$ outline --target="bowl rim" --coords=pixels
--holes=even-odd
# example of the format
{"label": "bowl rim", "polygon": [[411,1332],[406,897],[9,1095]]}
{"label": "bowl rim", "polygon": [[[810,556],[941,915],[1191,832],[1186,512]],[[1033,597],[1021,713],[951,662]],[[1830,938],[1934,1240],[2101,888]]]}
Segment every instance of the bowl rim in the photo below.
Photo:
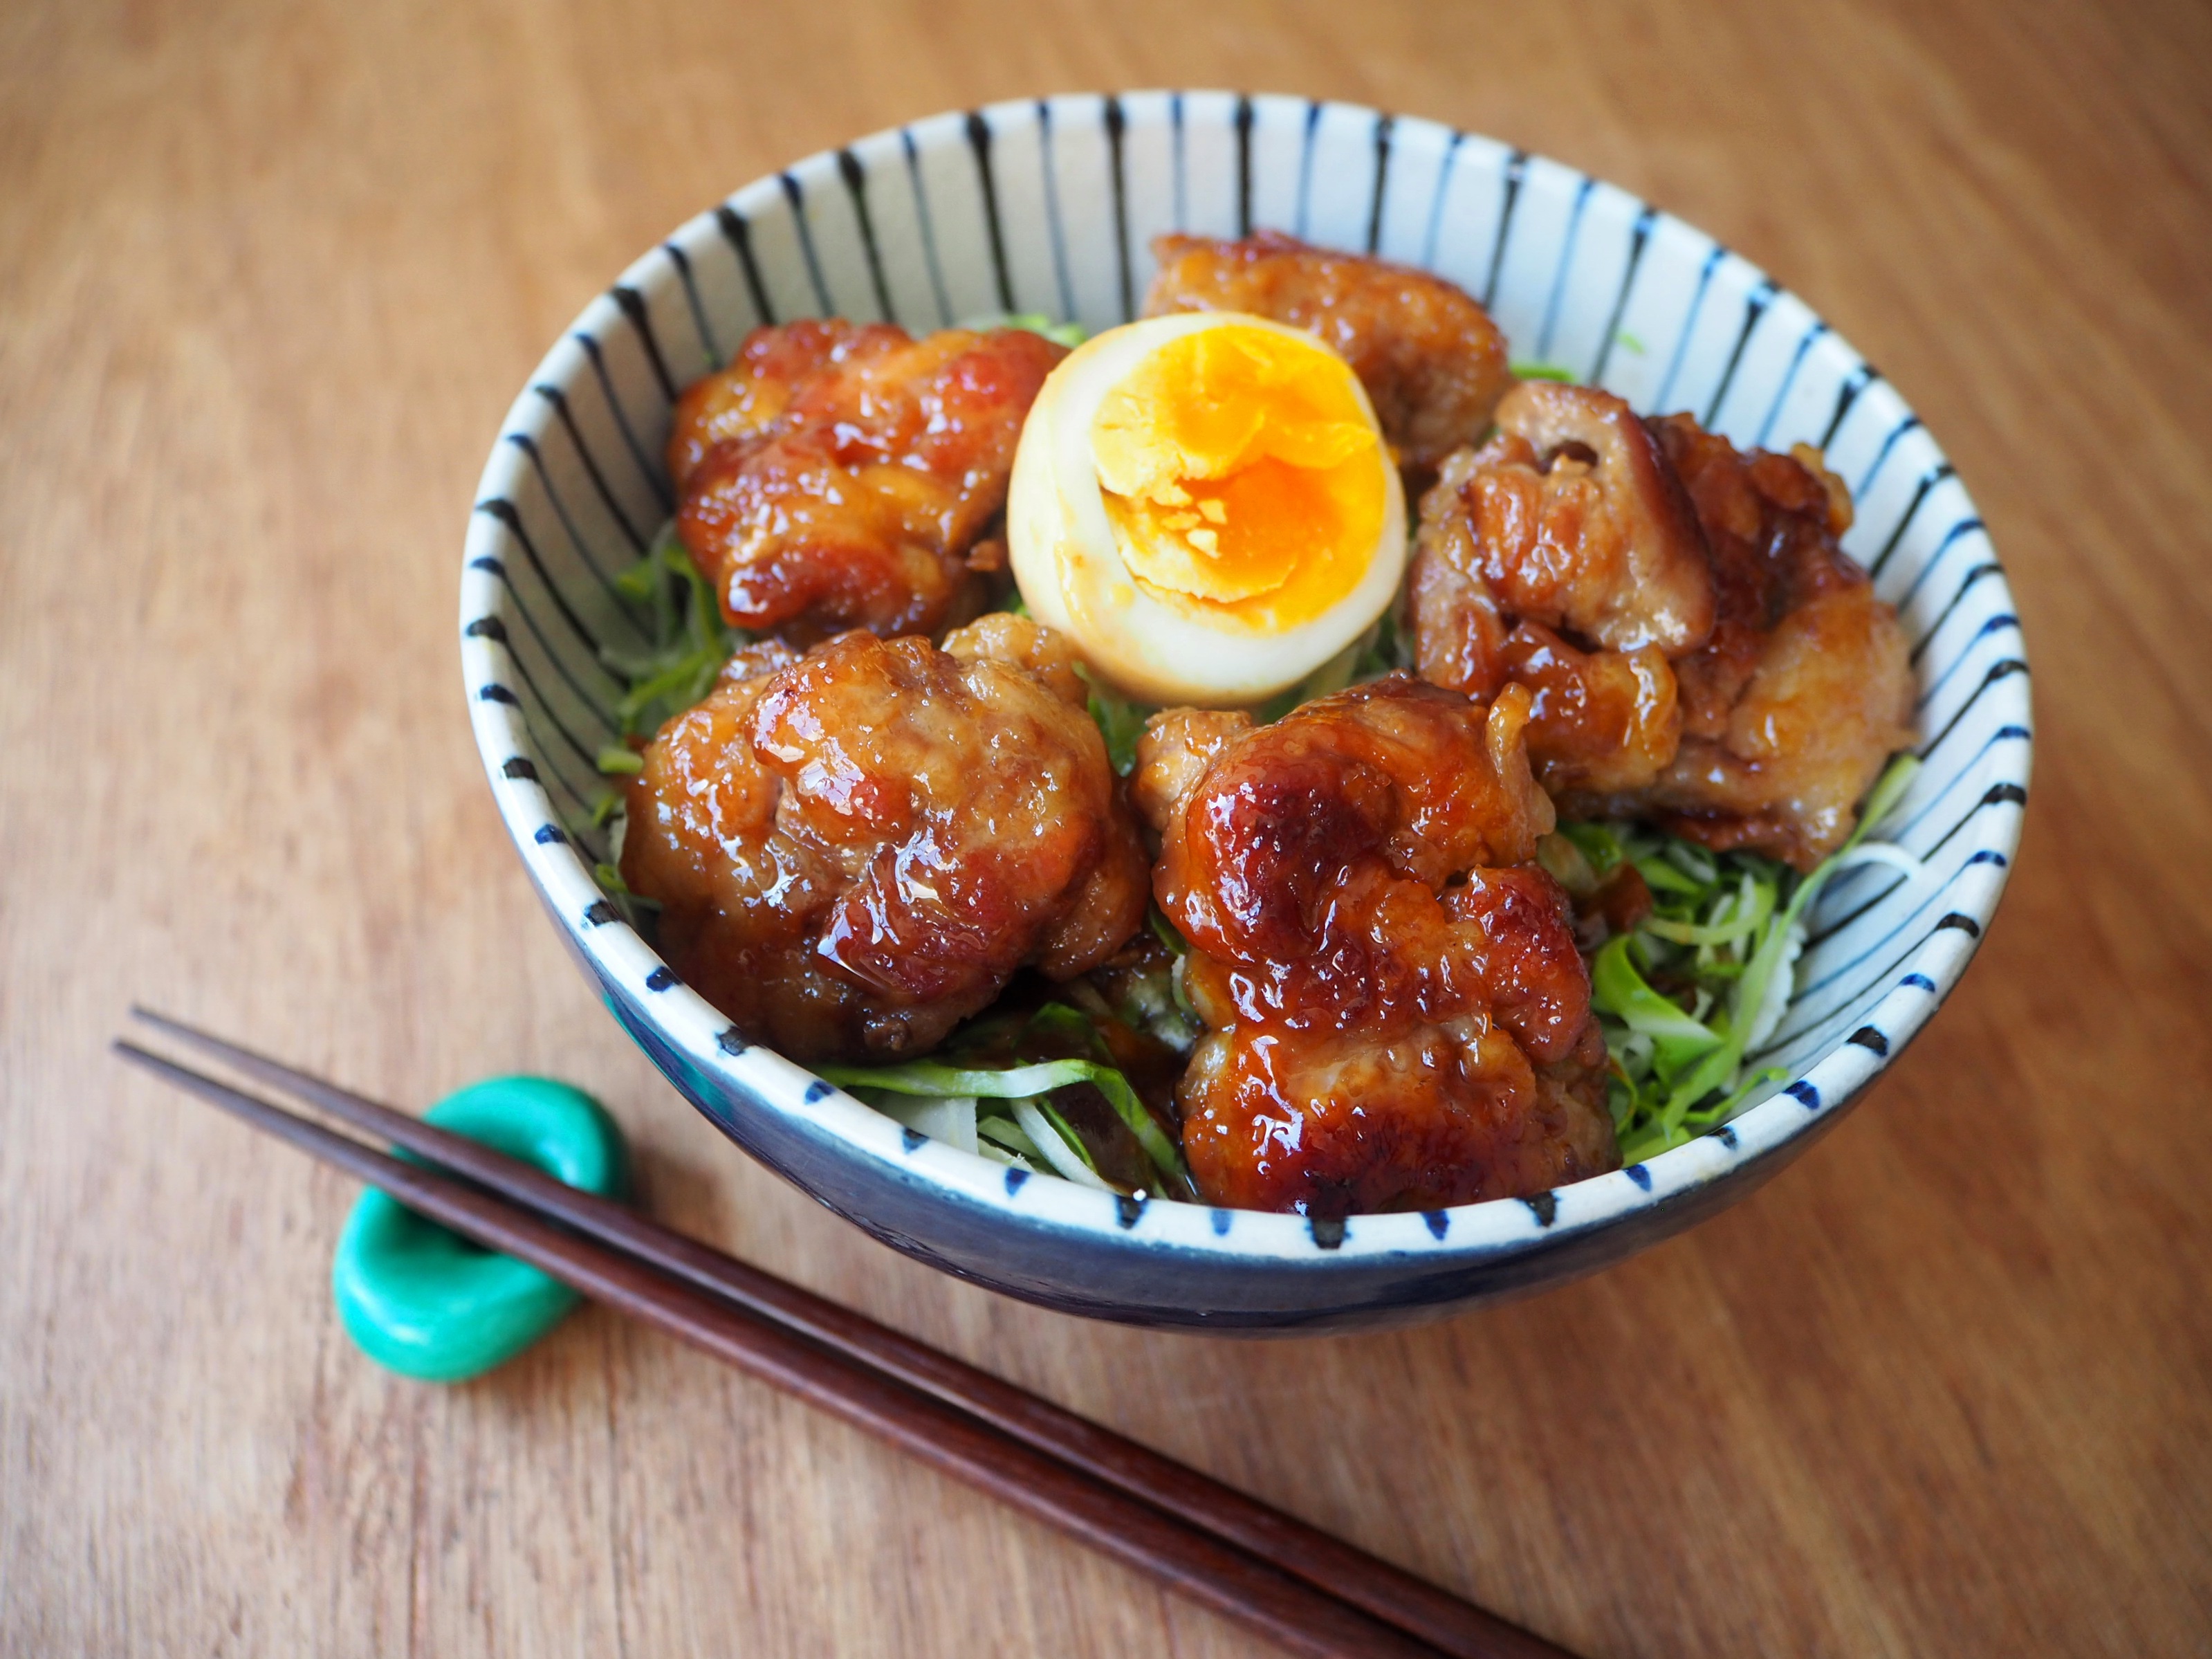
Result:
{"label": "bowl rim", "polygon": [[[599,341],[638,324],[638,295],[676,281],[685,238],[720,234],[718,214],[769,212],[783,205],[795,179],[836,178],[852,149],[893,139],[911,146],[970,143],[976,124],[1035,118],[1143,120],[1164,100],[1180,124],[1187,100],[1231,99],[1248,129],[1255,110],[1291,110],[1311,128],[1327,113],[1444,134],[1450,144],[1506,145],[1425,119],[1304,97],[1185,90],[1063,94],[925,118],[814,155],[744,186],[671,232],[592,300],[543,359],[507,412],[479,481],[464,549],[459,611],[461,666],[474,735],[498,809],[529,875],[571,946],[608,986],[619,987],[667,1049],[732,1097],[896,1180],[992,1212],[1019,1228],[1201,1254],[1221,1266],[1270,1262],[1372,1267],[1378,1257],[1443,1268],[1553,1249],[1627,1218],[1686,1204],[1714,1183],[1776,1160],[1844,1109],[1905,1048],[1957,985],[2002,896],[2021,834],[2033,746],[2024,645],[2017,641],[1959,713],[1985,695],[2002,700],[2001,737],[2014,739],[2002,778],[1949,834],[1976,828],[1969,861],[1849,967],[1890,952],[1889,988],[1852,1032],[1803,1064],[1782,1090],[1717,1130],[1639,1164],[1534,1195],[1419,1212],[1357,1215],[1338,1221],[1098,1192],[1042,1172],[1032,1176],[915,1133],[769,1048],[752,1043],[678,976],[611,903],[573,844],[530,756],[537,742],[511,690],[503,562],[514,550],[511,498],[522,484],[527,447],[555,423],[556,400],[538,392],[599,368]],[[1814,330],[1850,357],[1849,397],[1887,410],[1893,428],[1881,453],[1919,421],[1890,383],[1806,306]],[[1623,191],[1651,226],[1664,226],[1711,246],[1712,264],[1732,260],[1774,300],[1802,304],[1758,267],[1679,218]],[[1992,548],[1985,575],[2016,635],[2018,621]],[[1544,167],[1612,191],[1581,170],[1514,149],[1516,164]],[[1924,451],[1944,476],[1956,477],[1929,435]],[[1895,941],[1917,923],[1925,931],[1900,950]],[[1978,530],[1980,523],[1961,488],[1961,510]]]}

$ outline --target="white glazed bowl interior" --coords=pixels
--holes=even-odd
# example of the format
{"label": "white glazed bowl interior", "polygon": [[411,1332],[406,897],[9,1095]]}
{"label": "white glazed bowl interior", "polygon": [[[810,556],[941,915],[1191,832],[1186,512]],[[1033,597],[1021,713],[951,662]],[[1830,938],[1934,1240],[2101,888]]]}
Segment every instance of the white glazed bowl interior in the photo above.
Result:
{"label": "white glazed bowl interior", "polygon": [[[2019,834],[2032,753],[2026,660],[2007,583],[1973,505],[1937,446],[1893,388],[1798,298],[1696,229],[1571,167],[1426,121],[1285,97],[1159,92],[1014,102],[879,133],[751,185],[681,228],[587,307],[514,404],[484,471],[464,556],[461,652],[475,732],[502,817],[546,906],[613,1011],[677,1085],[736,1140],[840,1212],[908,1253],[1033,1301],[1138,1322],[1265,1333],[1417,1319],[1602,1267],[1733,1201],[1816,1139],[1915,1035],[1959,979],[2000,898]],[[1820,899],[1792,1005],[1761,1063],[1789,1067],[1793,1081],[1718,1133],[1629,1169],[1529,1198],[1335,1223],[1114,1196],[1008,1169],[915,1134],[738,1034],[618,916],[592,874],[607,848],[586,821],[617,686],[599,663],[600,642],[635,642],[636,623],[610,585],[673,508],[660,453],[675,397],[761,324],[819,314],[896,320],[918,332],[988,313],[1042,312],[1101,330],[1132,317],[1152,272],[1149,238],[1168,228],[1231,236],[1259,227],[1433,269],[1486,302],[1522,361],[1556,364],[1653,412],[1685,409],[1741,445],[1817,444],[1854,491],[1858,519],[1845,543],[1903,615],[1918,680],[1921,771],[1891,834],[1928,866],[1913,881],[1877,865],[1846,872]]]}

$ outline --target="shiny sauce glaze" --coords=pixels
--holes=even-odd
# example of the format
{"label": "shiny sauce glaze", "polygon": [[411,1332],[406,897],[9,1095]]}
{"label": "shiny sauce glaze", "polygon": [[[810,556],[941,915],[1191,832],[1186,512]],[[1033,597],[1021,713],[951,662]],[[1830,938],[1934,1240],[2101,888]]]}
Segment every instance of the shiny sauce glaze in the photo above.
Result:
{"label": "shiny sauce glaze", "polygon": [[1595,389],[1529,381],[1516,388],[1498,407],[1499,432],[1480,448],[1450,457],[1423,502],[1418,551],[1410,580],[1417,659],[1425,678],[1487,699],[1509,682],[1528,686],[1534,697],[1527,741],[1538,776],[1548,789],[1629,789],[1651,781],[1674,757],[1681,723],[1669,658],[1703,645],[1711,628],[1715,599],[1705,545],[1690,502],[1653,436],[1622,400]]}
{"label": "shiny sauce glaze", "polygon": [[726,620],[804,646],[852,627],[885,635],[935,632],[983,609],[1006,563],[1000,524],[1022,420],[1065,349],[1027,330],[944,330],[917,340],[896,325],[823,320],[755,330],[728,368],[688,389],[677,410],[666,459],[682,494],[676,524],[684,545],[715,587]]}
{"label": "shiny sauce glaze", "polygon": [[1894,611],[1839,543],[1852,518],[1847,493],[1808,447],[1787,454],[1740,451],[1684,414],[1650,423],[1692,500],[1711,552],[1717,615],[1707,642],[1674,661],[1682,716],[1681,743],[1669,764],[1647,786],[1629,792],[1562,794],[1561,809],[1574,817],[1638,817],[1717,849],[1757,851],[1808,871],[1841,844],[1855,823],[1856,805],[1893,753],[1913,743],[1913,686],[1905,636]]}
{"label": "shiny sauce glaze", "polygon": [[1509,683],[1527,686],[1534,699],[1526,741],[1538,776],[1568,818],[1644,818],[1718,849],[1748,848],[1808,870],[1849,834],[1855,806],[1890,753],[1911,742],[1910,670],[1896,617],[1839,544],[1850,520],[1848,497],[1813,453],[1741,452],[1684,414],[1644,421],[1620,399],[1598,389],[1528,381],[1499,404],[1498,434],[1448,459],[1424,501],[1410,590],[1417,663],[1427,680],[1485,698]]}
{"label": "shiny sauce glaze", "polygon": [[1065,646],[1025,619],[998,612],[950,635],[941,650],[915,636],[886,641],[854,631],[800,655],[778,645],[743,653],[704,702],[661,728],[629,787],[622,873],[631,890],[660,903],[659,946],[679,973],[746,1032],[798,1060],[865,1062],[921,1054],[994,1000],[1023,966],[1063,981],[1113,957],[1144,921],[1147,864]]}
{"label": "shiny sauce glaze", "polygon": [[1186,1156],[1200,1191],[1211,1202],[1324,1215],[1443,1205],[1544,1189],[1618,1164],[1602,1091],[1603,1053],[1565,894],[1529,860],[1553,812],[1529,772],[1522,741],[1528,696],[1510,689],[1490,706],[1396,675],[1316,701],[1264,727],[1242,715],[1176,711],[1154,718],[1140,746],[1133,793],[1162,842],[1154,896],[1190,946],[1184,985],[1207,1030],[1178,1090]]}

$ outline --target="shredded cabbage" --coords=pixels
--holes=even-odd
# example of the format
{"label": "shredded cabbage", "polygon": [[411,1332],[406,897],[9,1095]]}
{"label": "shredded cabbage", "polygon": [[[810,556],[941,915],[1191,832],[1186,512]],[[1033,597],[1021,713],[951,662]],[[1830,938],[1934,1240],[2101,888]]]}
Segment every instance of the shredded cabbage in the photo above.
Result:
{"label": "shredded cabbage", "polygon": [[1032,1145],[1056,1173],[1075,1183],[1105,1191],[1115,1190],[1096,1171],[1091,1155],[1074,1131],[1057,1113],[1049,1113],[1036,1102],[1024,1099],[1013,1102],[1011,1109]]}
{"label": "shredded cabbage", "polygon": [[1637,1163],[1716,1128],[1787,1080],[1780,1067],[1746,1068],[1778,1028],[1793,992],[1795,964],[1805,942],[1805,915],[1828,878],[1850,864],[1873,860],[1917,873],[1920,862],[1899,848],[1866,839],[1900,799],[1919,764],[1910,756],[1893,760],[1868,796],[1853,835],[1838,852],[1803,878],[1779,864],[1747,853],[1720,854],[1633,825],[1567,824],[1544,848],[1544,863],[1568,885],[1586,890],[1624,863],[1632,865],[1651,891],[1655,908],[1628,932],[1608,939],[1592,960],[1592,990],[1610,1056],[1609,1098],[1624,1162]]}
{"label": "shredded cabbage", "polygon": [[1088,711],[1105,742],[1109,757],[1117,774],[1126,776],[1134,769],[1137,743],[1154,708],[1122,697],[1083,665],[1078,665],[1077,672],[1088,689]]}
{"label": "shredded cabbage", "polygon": [[[635,776],[643,767],[637,744],[665,721],[703,699],[732,653],[751,636],[723,623],[711,588],[677,538],[673,520],[664,526],[641,558],[611,579],[618,594],[646,610],[647,644],[635,649],[600,647],[601,665],[623,687],[613,709],[622,741],[602,746],[594,756],[595,769],[605,778]],[[659,908],[656,902],[629,891],[617,870],[625,820],[623,796],[615,788],[597,791],[583,817],[567,825],[573,836],[605,830],[609,833],[609,860],[595,865],[594,875],[602,889],[635,920],[636,907]]]}
{"label": "shredded cabbage", "polygon": [[979,1152],[976,1097],[971,1095],[938,1096],[900,1096],[882,1091],[881,1097],[867,1103],[910,1129],[969,1152]]}
{"label": "shredded cabbage", "polygon": [[[817,1074],[873,1104],[878,1096],[908,1097],[939,1103],[966,1100],[966,1116],[947,1118],[956,1134],[984,1135],[1008,1152],[1036,1156],[1069,1179],[1067,1159],[1079,1161],[1089,1177],[1083,1184],[1110,1185],[1098,1174],[1095,1155],[1054,1101],[1056,1091],[1085,1084],[1103,1096],[1160,1175],[1160,1190],[1181,1196],[1194,1190],[1180,1148],[1159,1124],[1122,1071],[1103,1057],[1057,1059],[1005,1065],[930,1059],[881,1066],[820,1066]],[[1048,1004],[1027,1020],[1026,1031],[1077,1042],[1104,1054],[1093,1016],[1066,1004]],[[1020,1139],[975,1116],[978,1100],[1006,1101]],[[907,1105],[891,1114],[919,1132],[949,1139],[920,1121],[921,1108]]]}
{"label": "shredded cabbage", "polygon": [[[600,662],[625,688],[614,709],[624,738],[648,737],[666,720],[702,700],[732,653],[752,636],[724,623],[713,589],[677,538],[673,520],[662,527],[644,556],[614,578],[611,585],[624,597],[649,608],[650,643],[637,650],[601,646]],[[601,755],[601,770],[635,769],[607,764],[611,750]]]}

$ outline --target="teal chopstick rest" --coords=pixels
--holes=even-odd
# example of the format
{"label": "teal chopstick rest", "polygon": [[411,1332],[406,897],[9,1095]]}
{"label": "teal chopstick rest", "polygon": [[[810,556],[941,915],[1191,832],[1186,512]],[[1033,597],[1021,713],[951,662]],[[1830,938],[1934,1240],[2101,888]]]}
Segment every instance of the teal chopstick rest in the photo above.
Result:
{"label": "teal chopstick rest", "polygon": [[[374,1361],[404,1376],[431,1382],[461,1382],[496,1367],[549,1332],[579,1300],[575,1292],[532,1266],[471,1243],[372,1188],[359,1198],[340,1236],[333,1263],[332,1286],[342,1324],[356,1344]],[[619,1129],[597,1102],[574,1086],[543,1077],[512,1076],[486,1079],[449,1095],[425,1113],[427,1121],[524,1161],[567,1184],[605,1197],[621,1198],[627,1187],[627,1159]]]}

